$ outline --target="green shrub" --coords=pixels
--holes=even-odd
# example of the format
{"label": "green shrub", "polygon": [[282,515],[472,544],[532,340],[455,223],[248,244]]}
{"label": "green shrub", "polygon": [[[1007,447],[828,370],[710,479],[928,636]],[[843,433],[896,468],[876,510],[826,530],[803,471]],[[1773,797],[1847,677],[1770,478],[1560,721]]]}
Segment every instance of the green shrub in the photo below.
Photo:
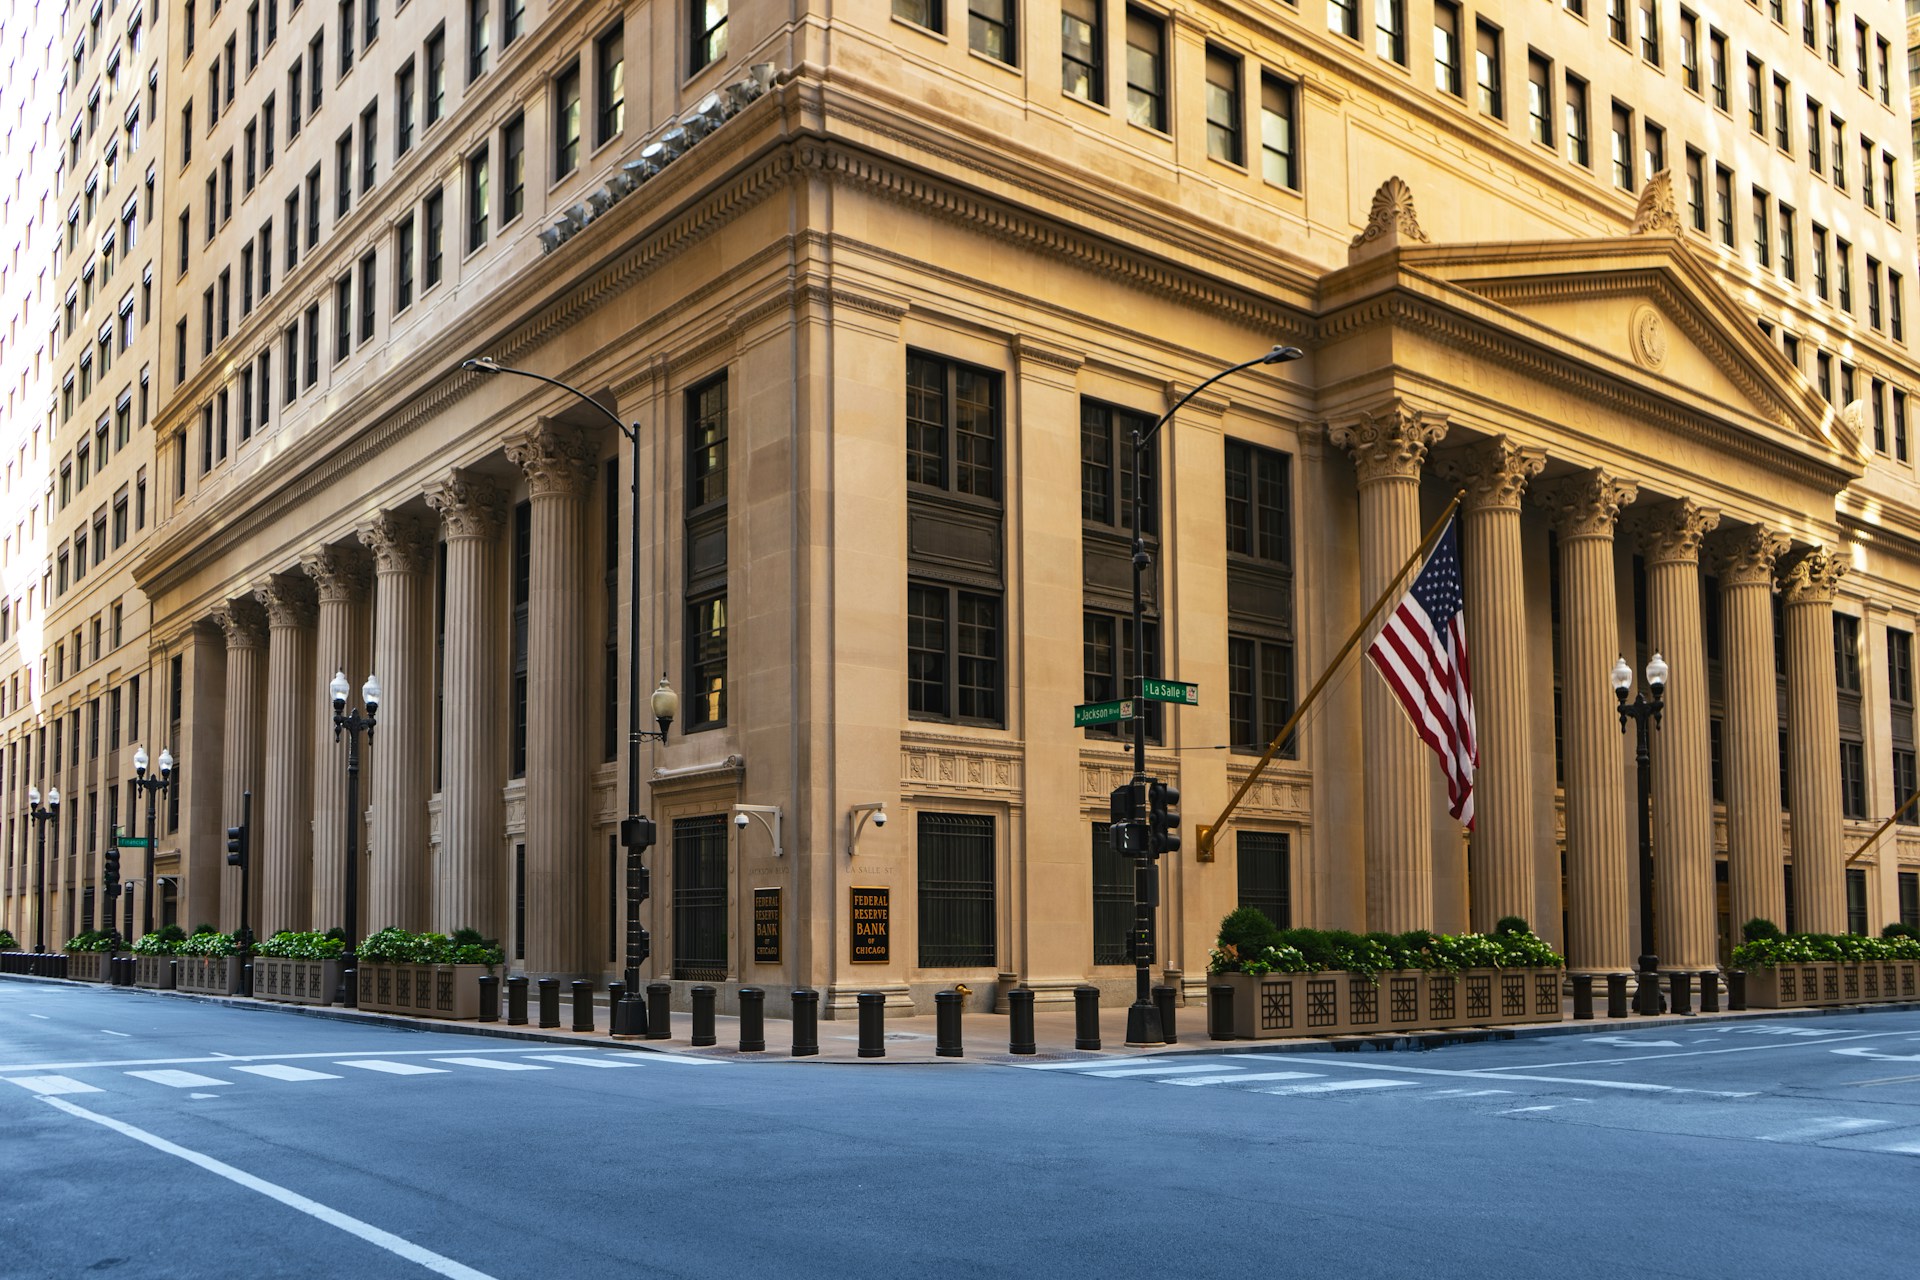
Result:
{"label": "green shrub", "polygon": [[1749,943],[1770,939],[1778,939],[1785,936],[1776,924],[1766,918],[1754,917],[1742,925],[1742,940]]}
{"label": "green shrub", "polygon": [[1882,938],[1903,938],[1920,939],[1920,929],[1902,922],[1893,922],[1884,927],[1881,934]]}
{"label": "green shrub", "polygon": [[1494,934],[1499,936],[1514,935],[1531,935],[1531,931],[1527,921],[1523,917],[1513,916],[1504,916],[1497,921],[1494,928]]}
{"label": "green shrub", "polygon": [[12,933],[4,928],[0,928],[0,951],[18,951],[20,948],[17,940]]}
{"label": "green shrub", "polygon": [[171,955],[177,953],[181,932],[176,925],[144,935],[132,945],[131,950],[137,955]]}
{"label": "green shrub", "polygon": [[254,952],[260,956],[315,961],[339,959],[345,952],[344,938],[316,932],[303,932],[282,930],[256,945]]}
{"label": "green shrub", "polygon": [[454,937],[432,932],[417,934],[390,926],[371,935],[358,948],[358,956],[363,962],[379,964],[440,964],[469,963],[496,966],[504,963],[504,954],[497,944],[484,938],[476,930],[462,929]]}
{"label": "green shrub", "polygon": [[64,945],[63,950],[70,953],[105,952],[110,950],[114,943],[114,936],[106,932],[90,929],[72,937]]}
{"label": "green shrub", "polygon": [[[1520,967],[1562,967],[1565,961],[1542,940],[1523,927],[1492,935],[1437,935],[1423,929],[1397,935],[1378,932],[1362,935],[1348,931],[1295,928],[1276,931],[1269,940],[1257,927],[1266,917],[1243,907],[1222,921],[1219,944],[1210,954],[1209,972],[1269,973],[1344,970],[1372,977],[1383,971],[1456,971],[1463,968]],[[1506,923],[1525,925],[1515,917]]]}
{"label": "green shrub", "polygon": [[1766,968],[1780,965],[1826,962],[1876,962],[1892,960],[1920,960],[1920,939],[1904,936],[1874,938],[1860,935],[1795,934],[1754,939],[1734,947],[1731,959],[1735,968]]}
{"label": "green shrub", "polygon": [[239,947],[234,935],[209,930],[197,932],[178,944],[177,954],[209,957],[225,957],[237,954]]}

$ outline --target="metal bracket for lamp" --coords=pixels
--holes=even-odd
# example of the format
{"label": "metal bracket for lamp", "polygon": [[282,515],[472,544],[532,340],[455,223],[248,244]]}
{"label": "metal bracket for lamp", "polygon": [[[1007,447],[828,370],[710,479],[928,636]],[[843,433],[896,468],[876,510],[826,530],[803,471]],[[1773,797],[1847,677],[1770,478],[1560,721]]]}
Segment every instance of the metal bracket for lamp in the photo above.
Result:
{"label": "metal bracket for lamp", "polygon": [[772,841],[772,855],[781,858],[784,853],[782,838],[783,814],[780,806],[735,804],[731,811],[736,817],[736,826],[743,830],[746,826],[748,817],[757,818],[769,831]]}
{"label": "metal bracket for lamp", "polygon": [[847,851],[847,855],[850,859],[856,855],[857,843],[862,830],[871,819],[876,828],[884,826],[887,820],[885,802],[871,802],[852,805],[849,811],[850,830]]}

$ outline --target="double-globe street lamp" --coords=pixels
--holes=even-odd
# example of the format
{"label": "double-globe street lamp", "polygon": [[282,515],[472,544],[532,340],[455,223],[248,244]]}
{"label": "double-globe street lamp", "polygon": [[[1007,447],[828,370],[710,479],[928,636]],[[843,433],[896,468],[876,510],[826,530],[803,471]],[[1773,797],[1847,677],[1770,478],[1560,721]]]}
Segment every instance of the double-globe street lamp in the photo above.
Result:
{"label": "double-globe street lamp", "polygon": [[173,784],[174,761],[168,749],[163,748],[159,756],[157,774],[149,777],[149,757],[144,747],[136,749],[134,760],[135,777],[132,786],[145,793],[147,843],[144,850],[143,882],[146,890],[142,916],[142,934],[151,933],[154,928],[153,904],[155,895],[154,861],[157,844],[156,817],[156,798]]}
{"label": "double-globe street lamp", "polygon": [[347,758],[343,930],[345,944],[342,957],[340,984],[336,992],[336,1003],[345,1008],[356,1005],[354,982],[347,977],[350,969],[357,970],[358,879],[360,738],[363,733],[369,745],[373,739],[382,692],[377,678],[370,673],[360,693],[364,712],[347,710],[350,686],[344,672],[338,671],[327,688],[333,714],[334,740],[337,744],[343,731],[347,734]]}
{"label": "double-globe street lamp", "polygon": [[500,365],[488,356],[463,360],[461,369],[489,375],[508,374],[536,380],[568,393],[609,419],[630,444],[629,483],[630,487],[628,733],[627,815],[621,822],[620,837],[627,854],[627,909],[623,997],[611,1011],[611,1033],[619,1037],[638,1037],[648,1034],[646,1004],[639,991],[639,970],[650,955],[650,938],[640,921],[641,906],[650,894],[650,874],[641,861],[642,852],[656,841],[655,826],[640,810],[640,744],[647,739],[664,742],[678,710],[678,699],[664,672],[649,701],[659,730],[642,731],[638,697],[641,667],[639,657],[641,580],[640,487],[641,464],[639,423],[627,424],[599,401],[567,383],[537,372]]}
{"label": "double-globe street lamp", "polygon": [[1670,667],[1656,650],[1645,668],[1646,688],[1627,701],[1633,686],[1633,673],[1621,656],[1611,671],[1611,681],[1618,705],[1618,714],[1623,734],[1630,718],[1637,726],[1637,790],[1639,863],[1639,902],[1641,954],[1638,959],[1639,978],[1635,998],[1635,1012],[1654,1017],[1663,1011],[1656,951],[1653,894],[1654,873],[1651,822],[1650,729],[1660,724]]}
{"label": "double-globe street lamp", "polygon": [[28,794],[29,804],[29,815],[36,827],[36,870],[37,898],[35,918],[35,953],[46,953],[45,929],[46,899],[45,862],[46,827],[55,825],[57,850],[57,816],[60,803],[60,793],[57,787],[51,788],[43,806],[38,787],[30,786]]}

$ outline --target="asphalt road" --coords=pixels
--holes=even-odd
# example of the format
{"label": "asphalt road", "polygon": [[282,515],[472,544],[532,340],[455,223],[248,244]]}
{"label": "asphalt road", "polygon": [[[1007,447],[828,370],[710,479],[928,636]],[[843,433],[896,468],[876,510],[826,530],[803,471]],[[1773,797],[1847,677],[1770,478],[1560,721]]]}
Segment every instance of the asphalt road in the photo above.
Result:
{"label": "asphalt road", "polygon": [[228,1008],[123,990],[0,981],[0,1277],[448,1277],[1139,1276],[1809,1277],[1911,1269],[1920,1160],[1920,1014],[1890,1011],[1522,1040],[1413,1053],[1268,1054],[1207,1052],[1041,1064],[716,1062],[355,1025],[264,1009]]}

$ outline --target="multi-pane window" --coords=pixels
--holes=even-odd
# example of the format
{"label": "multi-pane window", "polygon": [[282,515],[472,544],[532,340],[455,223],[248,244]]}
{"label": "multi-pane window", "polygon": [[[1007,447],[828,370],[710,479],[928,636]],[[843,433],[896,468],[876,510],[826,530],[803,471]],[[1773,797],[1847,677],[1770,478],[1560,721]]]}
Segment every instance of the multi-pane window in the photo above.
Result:
{"label": "multi-pane window", "polygon": [[1811,259],[1813,284],[1816,296],[1823,300],[1827,299],[1830,291],[1828,261],[1828,230],[1815,222],[1811,229]]}
{"label": "multi-pane window", "polygon": [[1434,0],[1434,81],[1436,90],[1458,97],[1463,93],[1462,81],[1461,12],[1459,5],[1452,0]]}
{"label": "multi-pane window", "polygon": [[[691,16],[690,32],[692,38],[689,73],[696,72],[720,59],[728,49],[728,0],[689,0]],[[925,11],[918,20],[931,29],[939,29],[940,16],[937,0],[923,0],[917,5],[909,4]]]}
{"label": "multi-pane window", "polygon": [[1499,29],[1483,21],[1476,21],[1476,82],[1479,108],[1482,112],[1497,118],[1504,118],[1504,107],[1502,77],[1501,34]]}
{"label": "multi-pane window", "polygon": [[1633,114],[1631,110],[1616,101],[1612,104],[1610,135],[1611,154],[1614,185],[1629,192],[1634,189],[1633,147],[1632,141],[1633,127]]}
{"label": "multi-pane window", "polygon": [[415,115],[416,85],[416,71],[414,62],[410,57],[396,75],[395,88],[396,158],[406,155],[412,149]]}
{"label": "multi-pane window", "polygon": [[1016,31],[1015,26],[1016,0],[968,0],[969,21],[968,36],[970,50],[1010,66],[1016,62]]}
{"label": "multi-pane window", "polygon": [[1131,124],[1163,132],[1167,128],[1165,63],[1166,28],[1164,20],[1146,11],[1130,6],[1127,11],[1127,76],[1128,118]]}
{"label": "multi-pane window", "polygon": [[1236,831],[1235,841],[1237,869],[1237,907],[1258,909],[1276,927],[1291,928],[1290,836],[1285,833],[1245,830]]}
{"label": "multi-pane window", "polygon": [[1266,181],[1293,190],[1300,189],[1295,126],[1297,95],[1294,84],[1269,74],[1263,74],[1261,120],[1262,172]]}
{"label": "multi-pane window", "polygon": [[466,165],[466,199],[467,229],[466,252],[471,253],[484,246],[487,241],[489,232],[490,191],[489,148],[483,143],[468,158]]}
{"label": "multi-pane window", "polygon": [[1359,38],[1359,23],[1358,0],[1327,0],[1326,16],[1329,30],[1356,40]]}
{"label": "multi-pane window", "polygon": [[1104,56],[1104,0],[1063,0],[1061,27],[1062,49],[1062,88],[1065,93],[1095,104],[1105,104],[1106,98]]}
{"label": "multi-pane window", "polygon": [[1606,14],[1609,37],[1616,43],[1625,44],[1628,36],[1626,8],[1627,0],[1606,0]]}
{"label": "multi-pane window", "polygon": [[1731,248],[1735,243],[1732,172],[1725,167],[1715,165],[1715,218],[1718,237],[1722,245]]}
{"label": "multi-pane window", "polygon": [[908,676],[909,712],[915,716],[997,725],[1003,721],[1000,595],[933,583],[911,582],[908,589]]}
{"label": "multi-pane window", "polygon": [[1657,67],[1661,62],[1661,36],[1657,0],[1637,0],[1637,31],[1640,53],[1643,59]]}
{"label": "multi-pane window", "polygon": [[1680,41],[1680,61],[1684,85],[1689,90],[1698,94],[1701,90],[1701,81],[1699,59],[1699,20],[1696,14],[1684,8],[1680,11],[1679,25]]}
{"label": "multi-pane window", "polygon": [[1708,41],[1709,83],[1712,103],[1720,111],[1730,110],[1729,69],[1729,48],[1727,36],[1718,29],[1710,28]]}
{"label": "multi-pane window", "polygon": [[492,13],[493,0],[468,0],[468,15],[467,30],[468,38],[467,83],[472,84],[488,71],[491,47]]}
{"label": "multi-pane window", "polygon": [[374,335],[376,320],[376,294],[377,252],[369,250],[359,261],[359,341],[364,344],[371,341]]}
{"label": "multi-pane window", "polygon": [[581,79],[577,60],[561,72],[553,81],[554,176],[558,179],[573,173],[579,165],[581,136]]}
{"label": "multi-pane window", "polygon": [[1407,61],[1406,15],[1405,0],[1374,0],[1376,24],[1376,52],[1379,57],[1404,66]]}
{"label": "multi-pane window", "polygon": [[1213,159],[1236,165],[1244,164],[1245,155],[1241,90],[1241,59],[1209,46],[1206,56],[1206,110],[1208,155]]}
{"label": "multi-pane window", "polygon": [[917,840],[919,963],[922,968],[991,968],[996,964],[997,940],[995,819],[988,815],[924,812],[918,815]]}
{"label": "multi-pane window", "polygon": [[1771,208],[1769,194],[1758,188],[1752,190],[1753,245],[1756,260],[1763,268],[1772,264],[1771,242]]}
{"label": "multi-pane window", "polygon": [[[1087,702],[1106,702],[1136,695],[1136,671],[1143,669],[1147,679],[1161,676],[1158,620],[1150,615],[1142,618],[1144,637],[1144,662],[1138,664],[1130,617],[1115,610],[1088,608],[1083,613],[1083,699]],[[1144,720],[1144,739],[1151,744],[1161,744],[1164,734],[1164,705],[1150,700],[1139,711]],[[1131,725],[1122,723],[1087,728],[1088,738],[1123,739],[1131,735]]]}
{"label": "multi-pane window", "polygon": [[510,223],[525,211],[525,125],[523,115],[517,114],[503,126],[501,136],[502,160],[502,224]]}
{"label": "multi-pane window", "polygon": [[[1229,713],[1231,747],[1238,752],[1263,752],[1292,714],[1294,706],[1294,661],[1291,643],[1253,636],[1230,635],[1228,639]],[[1291,734],[1279,753],[1290,757],[1294,754],[1297,738]]]}
{"label": "multi-pane window", "polygon": [[1824,153],[1825,147],[1823,137],[1824,109],[1819,102],[1808,98],[1806,105],[1805,121],[1806,129],[1806,152],[1810,171],[1816,175],[1823,174]]}
{"label": "multi-pane window", "polygon": [[423,243],[422,250],[423,274],[423,291],[431,289],[439,283],[443,275],[444,247],[444,192],[437,188],[423,200]]}
{"label": "multi-pane window", "polygon": [[1528,106],[1530,135],[1533,141],[1549,147],[1554,144],[1552,120],[1553,106],[1552,78],[1553,74],[1552,61],[1531,50],[1528,56]]}
{"label": "multi-pane window", "polygon": [[729,863],[726,821],[722,814],[692,818],[679,818],[673,821],[672,933],[671,942],[673,977],[685,981],[717,982],[726,980],[729,964],[728,898]]}
{"label": "multi-pane window", "polygon": [[1779,239],[1778,256],[1780,271],[1787,281],[1796,282],[1798,278],[1797,253],[1797,214],[1792,207],[1782,202],[1777,204],[1777,212]]}
{"label": "multi-pane window", "polygon": [[604,144],[620,134],[624,128],[624,24],[617,23],[595,41],[596,118],[596,145]]}
{"label": "multi-pane window", "polygon": [[[892,0],[892,13],[894,17],[936,32],[944,31],[944,15],[941,0]],[[697,48],[695,56],[700,56]]]}
{"label": "multi-pane window", "polygon": [[1747,61],[1747,93],[1750,130],[1757,136],[1764,136],[1766,114],[1764,92],[1764,73],[1762,65],[1757,59],[1749,57]]}
{"label": "multi-pane window", "polygon": [[424,45],[424,66],[423,115],[424,125],[430,127],[444,116],[446,108],[446,42],[444,24],[429,35]]}
{"label": "multi-pane window", "polygon": [[360,193],[363,197],[374,188],[377,174],[377,122],[378,108],[376,102],[368,105],[360,115]]}
{"label": "multi-pane window", "polygon": [[[1152,417],[1092,400],[1083,400],[1081,411],[1082,518],[1085,523],[1131,533],[1135,490],[1133,437],[1153,429]],[[1154,464],[1155,448],[1151,443],[1143,452],[1142,464],[1146,482],[1139,492],[1142,533],[1151,538],[1157,534],[1157,487]]]}
{"label": "multi-pane window", "polygon": [[394,308],[396,312],[404,311],[412,305],[415,283],[415,246],[414,242],[415,218],[411,213],[400,221],[396,229],[394,242],[396,267]]}
{"label": "multi-pane window", "polygon": [[1584,167],[1590,166],[1591,160],[1588,118],[1588,87],[1585,81],[1573,75],[1567,75],[1565,87],[1565,137],[1568,160]]}
{"label": "multi-pane window", "polygon": [[957,495],[998,502],[1000,498],[1000,374],[916,353],[909,356],[907,396],[907,478],[910,483]]}
{"label": "multi-pane window", "polygon": [[1642,121],[1643,154],[1642,180],[1650,180],[1657,174],[1667,169],[1666,148],[1666,135],[1663,127],[1651,121]]}
{"label": "multi-pane window", "polygon": [[1843,818],[1861,820],[1868,817],[1863,742],[1843,740],[1840,744],[1840,773]]}
{"label": "multi-pane window", "polygon": [[686,494],[686,630],[684,635],[687,697],[683,700],[688,731],[719,726],[726,722],[728,613],[726,542],[728,457],[728,382],[724,373],[694,386],[686,395],[687,449]]}

